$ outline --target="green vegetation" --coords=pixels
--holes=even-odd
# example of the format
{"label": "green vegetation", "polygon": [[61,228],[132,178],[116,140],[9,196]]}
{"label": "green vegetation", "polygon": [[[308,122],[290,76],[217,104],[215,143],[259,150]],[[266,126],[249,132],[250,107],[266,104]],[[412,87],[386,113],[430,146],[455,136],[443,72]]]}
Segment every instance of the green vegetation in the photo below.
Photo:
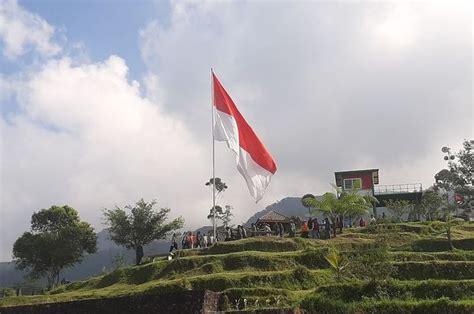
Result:
{"label": "green vegetation", "polygon": [[180,217],[175,219],[169,223],[165,223],[170,210],[169,208],[163,208],[156,212],[153,207],[156,205],[156,200],[148,203],[141,198],[134,207],[128,205],[124,207],[131,213],[127,214],[125,210],[116,206],[114,209],[104,209],[104,216],[106,223],[109,227],[108,231],[110,232],[111,240],[117,244],[125,247],[128,249],[134,249],[136,254],[136,265],[139,265],[144,255],[143,247],[154,240],[163,239],[173,231],[181,228],[184,224],[184,220]]}
{"label": "green vegetation", "polygon": [[408,214],[413,208],[413,204],[409,201],[405,200],[393,200],[389,199],[389,200],[385,202],[385,207],[389,209],[392,214],[395,221],[400,222],[402,217],[404,214]]}
{"label": "green vegetation", "polygon": [[48,209],[43,209],[33,214],[31,221],[31,232],[26,232],[19,238],[15,242],[13,248],[13,255],[19,269],[25,269],[29,270],[29,277],[36,278],[46,277],[50,288],[58,284],[60,280],[60,274],[63,269],[71,266],[81,260],[85,253],[95,253],[97,249],[96,247],[97,237],[93,229],[88,223],[80,221],[78,214],[76,210],[66,205],[61,207],[57,206],[53,206]]}
{"label": "green vegetation", "polygon": [[444,223],[401,223],[397,224],[384,224],[364,229],[358,228],[348,229],[346,233],[330,240],[317,240],[298,238],[259,237],[220,243],[208,249],[178,251],[177,258],[171,261],[159,258],[145,265],[122,267],[102,276],[62,286],[42,296],[8,297],[0,300],[0,306],[5,305],[46,302],[58,302],[76,299],[105,298],[138,294],[153,294],[189,290],[208,289],[221,292],[219,304],[223,310],[278,308],[300,308],[310,311],[322,311],[340,313],[384,312],[421,313],[449,312],[464,313],[473,313],[474,306],[474,225],[466,223],[452,226],[452,236],[456,250],[450,251],[446,237]]}

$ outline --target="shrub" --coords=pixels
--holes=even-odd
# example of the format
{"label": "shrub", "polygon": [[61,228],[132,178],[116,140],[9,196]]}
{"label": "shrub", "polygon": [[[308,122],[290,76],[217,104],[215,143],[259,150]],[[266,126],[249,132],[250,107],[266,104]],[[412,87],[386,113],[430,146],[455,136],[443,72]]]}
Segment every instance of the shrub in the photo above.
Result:
{"label": "shrub", "polygon": [[[410,246],[410,250],[414,251],[423,252],[432,252],[447,251],[450,249],[448,240],[444,239],[423,239],[412,242]],[[474,239],[469,238],[467,239],[452,240],[453,244],[456,249],[465,250],[474,250]]]}
{"label": "shrub", "polygon": [[294,258],[297,263],[311,269],[315,269],[326,268],[330,266],[325,258],[325,254],[326,256],[328,252],[328,248],[320,248],[322,249],[315,250],[305,251],[299,254],[296,254]]}
{"label": "shrub", "polygon": [[474,261],[474,252],[466,251],[452,251],[450,252],[431,252],[427,253],[423,252],[394,252],[390,254],[393,260],[397,262],[414,261],[432,261],[436,260],[445,261]]}
{"label": "shrub", "polygon": [[448,297],[454,300],[459,300],[474,297],[474,282],[469,280],[461,281],[439,280],[431,280],[416,282],[412,282],[394,281],[392,280],[381,283],[373,282],[354,282],[338,284],[333,284],[321,287],[317,290],[321,295],[331,299],[340,299],[348,302],[361,301],[368,298],[377,299],[411,299],[415,298],[420,299],[435,299],[443,297]]}
{"label": "shrub", "polygon": [[428,262],[406,262],[398,263],[400,262],[393,263],[393,265],[397,271],[396,274],[396,278],[404,280],[442,279],[458,280],[465,279],[474,279],[474,262],[468,261],[432,261]]}
{"label": "shrub", "polygon": [[251,238],[235,241],[224,242],[220,242],[214,245],[203,252],[206,254],[223,254],[235,252],[250,251],[276,252],[295,251],[299,249],[298,244],[293,241],[289,239],[280,239],[261,237],[257,237],[255,238]]}
{"label": "shrub", "polygon": [[474,311],[474,306],[472,302],[456,301],[452,301],[447,298],[442,298],[435,300],[409,300],[387,299],[378,300],[374,299],[366,299],[360,302],[347,303],[340,299],[332,299],[319,295],[315,294],[305,298],[301,303],[301,308],[311,313],[421,313],[450,313],[469,314]]}
{"label": "shrub", "polygon": [[0,298],[3,297],[15,296],[16,294],[14,289],[8,288],[0,288]]}
{"label": "shrub", "polygon": [[396,269],[393,266],[390,261],[390,255],[386,247],[382,245],[377,246],[377,247],[359,252],[349,261],[349,272],[353,274],[356,278],[373,281],[382,281],[388,279]]}

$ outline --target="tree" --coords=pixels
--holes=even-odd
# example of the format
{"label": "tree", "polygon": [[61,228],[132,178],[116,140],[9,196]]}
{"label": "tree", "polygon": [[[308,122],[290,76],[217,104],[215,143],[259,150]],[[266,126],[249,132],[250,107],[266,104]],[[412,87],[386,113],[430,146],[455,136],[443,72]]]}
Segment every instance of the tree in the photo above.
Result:
{"label": "tree", "polygon": [[222,214],[221,219],[223,222],[224,227],[228,227],[229,224],[233,215],[231,211],[234,208],[230,205],[225,205],[225,210]]}
{"label": "tree", "polygon": [[316,197],[312,194],[305,194],[301,199],[301,201],[302,205],[308,209],[309,216],[311,217],[311,209],[314,202],[315,199],[316,201]]}
{"label": "tree", "polygon": [[52,288],[59,283],[61,270],[71,266],[80,261],[85,253],[91,254],[97,252],[97,237],[92,227],[87,223],[80,220],[77,211],[71,207],[66,206],[53,206],[48,209],[43,209],[33,214],[31,220],[31,231],[25,233],[15,241],[13,248],[13,255],[18,268],[21,269],[28,269],[30,277],[35,278],[46,277],[48,282],[48,288]]}
{"label": "tree", "polygon": [[328,192],[323,195],[319,201],[316,199],[310,199],[307,201],[310,206],[321,212],[325,215],[331,218],[331,220],[335,220],[336,216],[340,215],[342,213],[341,202],[340,203],[335,193]]}
{"label": "tree", "polygon": [[350,191],[342,193],[339,199],[341,203],[340,205],[342,213],[345,216],[353,217],[356,216],[360,216],[368,213],[369,209],[373,208],[373,207],[378,201],[376,198],[370,195],[365,195],[363,196],[359,194],[355,191]]}
{"label": "tree", "polygon": [[413,205],[414,204],[407,200],[394,200],[390,199],[385,202],[385,207],[389,209],[394,217],[396,221],[401,221],[401,217],[412,209]]}
{"label": "tree", "polygon": [[149,203],[145,202],[142,198],[133,207],[129,205],[125,206],[126,210],[130,211],[129,215],[125,210],[117,206],[113,209],[104,209],[103,211],[106,225],[108,225],[108,229],[112,241],[119,245],[126,247],[128,249],[134,249],[136,256],[136,265],[139,265],[144,255],[143,247],[154,240],[166,238],[172,232],[180,228],[184,225],[184,221],[180,216],[169,223],[165,223],[170,212],[170,208],[162,208],[156,212],[153,207],[157,204],[155,200]]}
{"label": "tree", "polygon": [[211,187],[215,186],[215,188],[217,192],[215,198],[216,196],[216,205],[218,201],[218,200],[222,194],[228,187],[221,179],[221,178],[216,177],[214,180],[214,178],[210,178],[208,182],[205,183],[205,185]]}
{"label": "tree", "polygon": [[214,217],[214,212],[216,220],[222,220],[224,227],[227,227],[229,224],[233,215],[231,211],[234,208],[230,205],[225,205],[225,211],[221,206],[217,205],[216,205],[214,211],[211,207],[209,215],[206,217],[209,219],[213,219]]}
{"label": "tree", "polygon": [[460,224],[463,223],[463,220],[458,218],[453,218],[453,216],[449,213],[448,213],[445,218],[445,226],[446,234],[448,241],[450,250],[454,250],[455,248],[452,242],[452,231],[451,229],[455,226]]}
{"label": "tree", "polygon": [[217,204],[213,210],[211,207],[209,215],[206,217],[209,219],[213,219],[215,214],[215,216],[216,220],[220,218],[223,213],[223,210],[221,206],[218,205]]}
{"label": "tree", "polygon": [[[463,209],[467,212],[471,211],[474,204],[474,140],[465,140],[463,143],[463,147],[457,154],[453,155],[457,157],[457,161],[450,159],[454,156],[450,155],[451,158],[447,158],[448,162],[448,169],[444,169],[438,172],[435,176],[435,190],[440,188],[447,192],[453,192],[460,196],[462,200],[459,204],[459,207]],[[449,148],[446,149],[449,155]]]}
{"label": "tree", "polygon": [[432,188],[425,191],[422,196],[420,205],[421,209],[421,213],[426,216],[429,221],[435,219],[439,216],[441,209],[445,203],[445,199],[437,192]]}
{"label": "tree", "polygon": [[335,194],[329,192],[325,193],[319,201],[315,199],[307,201],[310,205],[320,211],[325,215],[331,217],[329,218],[334,221],[338,215],[341,220],[346,216],[356,216],[366,214],[369,209],[373,207],[373,203],[377,201],[373,196],[363,196],[357,193],[357,191],[350,191],[348,192],[341,193],[339,197]]}

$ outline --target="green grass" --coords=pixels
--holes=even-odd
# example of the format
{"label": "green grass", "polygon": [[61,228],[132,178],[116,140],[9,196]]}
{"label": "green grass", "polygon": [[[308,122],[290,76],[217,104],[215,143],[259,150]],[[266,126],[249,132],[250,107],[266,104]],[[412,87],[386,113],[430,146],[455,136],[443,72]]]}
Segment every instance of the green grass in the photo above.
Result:
{"label": "green grass", "polygon": [[334,239],[317,241],[313,239],[261,237],[219,243],[209,249],[179,251],[178,258],[171,261],[159,259],[145,265],[123,267],[101,276],[63,286],[41,296],[9,297],[0,299],[0,306],[52,302],[60,302],[82,299],[109,298],[142,294],[155,294],[178,291],[207,289],[222,292],[220,302],[222,309],[235,310],[244,308],[251,309],[292,308],[301,307],[309,311],[324,308],[329,312],[351,313],[374,312],[460,312],[474,312],[474,225],[467,224],[454,228],[454,242],[457,250],[449,251],[441,223],[404,223],[390,226],[390,257],[396,270],[392,280],[376,284],[353,279],[340,283],[336,282],[325,257],[330,247],[337,247],[343,256],[351,256],[373,246],[377,233],[377,228],[362,229],[358,228],[349,229]]}

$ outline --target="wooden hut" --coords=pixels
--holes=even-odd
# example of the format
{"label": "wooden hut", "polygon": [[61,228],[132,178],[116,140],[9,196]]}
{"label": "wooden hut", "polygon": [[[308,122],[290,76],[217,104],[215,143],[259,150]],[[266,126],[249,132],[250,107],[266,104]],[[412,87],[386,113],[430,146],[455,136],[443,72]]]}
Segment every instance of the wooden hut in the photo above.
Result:
{"label": "wooden hut", "polygon": [[268,224],[272,230],[273,231],[277,230],[276,226],[278,223],[282,223],[284,227],[285,232],[289,232],[290,230],[290,225],[292,221],[290,218],[282,214],[272,210],[257,219],[256,224],[257,228],[261,229],[262,228],[264,224]]}

